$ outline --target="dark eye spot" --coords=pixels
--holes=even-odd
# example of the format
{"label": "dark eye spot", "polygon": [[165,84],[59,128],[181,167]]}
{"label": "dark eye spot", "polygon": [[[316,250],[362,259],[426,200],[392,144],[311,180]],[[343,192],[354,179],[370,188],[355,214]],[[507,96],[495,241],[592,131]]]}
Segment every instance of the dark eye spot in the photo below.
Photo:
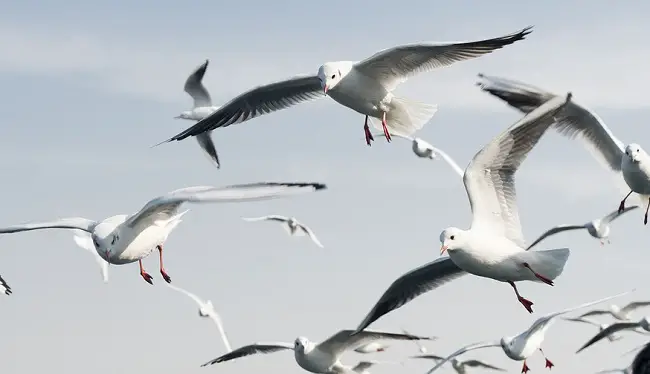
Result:
{"label": "dark eye spot", "polygon": [[450,238],[452,240],[454,240],[455,236],[453,235],[451,235]]}
{"label": "dark eye spot", "polygon": [[333,79],[337,78],[336,77],[336,75],[334,74],[330,77]]}

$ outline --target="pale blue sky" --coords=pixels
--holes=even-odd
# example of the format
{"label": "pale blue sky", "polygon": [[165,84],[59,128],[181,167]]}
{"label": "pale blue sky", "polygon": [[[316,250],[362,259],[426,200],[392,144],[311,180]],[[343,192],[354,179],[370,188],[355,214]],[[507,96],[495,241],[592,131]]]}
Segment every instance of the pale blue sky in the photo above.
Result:
{"label": "pale blue sky", "polygon": [[[461,180],[444,163],[415,159],[407,142],[364,144],[361,116],[325,99],[214,132],[223,168],[213,168],[192,139],[149,148],[192,124],[172,117],[191,107],[191,100],[181,89],[187,74],[208,57],[211,63],[204,81],[217,104],[255,85],[303,73],[313,73],[326,60],[362,59],[380,49],[407,42],[481,39],[503,35],[534,24],[535,30],[527,39],[487,56],[414,78],[398,89],[401,94],[440,105],[437,115],[418,135],[450,153],[463,167],[487,141],[518,119],[519,114],[474,86],[478,72],[521,80],[557,92],[574,91],[576,101],[594,108],[624,142],[644,142],[650,135],[647,125],[650,48],[647,44],[649,3],[596,1],[501,2],[408,0],[390,1],[267,2],[165,1],[131,1],[6,2],[0,15],[0,117],[4,125],[0,145],[0,164],[5,200],[0,225],[78,215],[96,219],[137,210],[152,197],[184,186],[262,181],[315,181],[328,183],[328,191],[298,198],[246,204],[194,206],[167,242],[166,264],[174,283],[213,301],[224,321],[233,347],[259,341],[291,341],[300,334],[318,342],[342,328],[355,328],[388,285],[399,275],[438,256],[440,231],[449,226],[469,227],[470,211]],[[110,283],[103,284],[91,255],[76,247],[70,231],[40,231],[1,237],[0,272],[14,288],[14,295],[0,298],[0,373],[21,374],[48,372],[92,373],[302,373],[289,352],[253,357],[207,368],[198,366],[224,352],[214,325],[198,317],[194,302],[164,286],[154,257],[144,261],[155,282],[153,288],[140,278],[136,264],[110,267]],[[526,314],[507,284],[469,276],[422,296],[372,325],[373,329],[396,331],[402,326],[415,333],[442,337],[428,346],[431,351],[445,356],[464,344],[520,332],[540,315],[638,286],[637,298],[647,297],[648,230],[637,211],[615,222],[610,245],[603,248],[585,233],[560,235],[543,243],[546,248],[569,246],[573,253],[555,287],[521,282],[521,293],[535,302],[535,315]],[[579,144],[549,133],[526,161],[517,177],[521,221],[528,240],[556,223],[582,223],[615,209],[622,196],[612,179]],[[620,354],[644,341],[631,334],[617,344],[599,343],[577,356],[572,353],[597,330],[593,327],[556,322],[543,346],[557,373],[586,373],[629,363]],[[320,249],[303,240],[290,240],[278,226],[243,222],[239,217],[271,213],[295,216],[315,229],[326,249]],[[518,374],[522,366],[495,350],[473,354]],[[417,352],[414,344],[392,343],[391,349],[374,359],[395,360]],[[424,373],[429,362],[408,362],[407,372]],[[541,355],[528,362],[534,373],[545,372]],[[372,374],[389,374],[402,368],[376,366]],[[344,361],[350,364],[367,357],[352,353]]]}

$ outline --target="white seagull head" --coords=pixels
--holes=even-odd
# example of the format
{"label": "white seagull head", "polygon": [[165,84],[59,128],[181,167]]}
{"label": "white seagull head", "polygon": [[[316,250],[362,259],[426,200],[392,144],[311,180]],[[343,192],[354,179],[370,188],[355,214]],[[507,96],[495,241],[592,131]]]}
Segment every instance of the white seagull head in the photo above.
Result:
{"label": "white seagull head", "polygon": [[444,254],[445,251],[452,251],[457,249],[462,248],[466,241],[466,231],[460,229],[455,227],[449,227],[443,231],[440,235],[440,240],[441,244],[440,255]]}
{"label": "white seagull head", "polygon": [[328,91],[334,88],[338,84],[345,74],[340,63],[334,62],[327,62],[320,67],[318,71],[318,77],[324,92],[326,95]]}
{"label": "white seagull head", "polygon": [[305,350],[310,344],[310,340],[305,337],[297,337],[294,343],[294,350],[297,352],[303,352],[303,354]]}
{"label": "white seagull head", "polygon": [[626,146],[625,151],[626,156],[633,162],[636,163],[640,162],[640,160],[644,152],[640,146],[637,144],[633,143]]}

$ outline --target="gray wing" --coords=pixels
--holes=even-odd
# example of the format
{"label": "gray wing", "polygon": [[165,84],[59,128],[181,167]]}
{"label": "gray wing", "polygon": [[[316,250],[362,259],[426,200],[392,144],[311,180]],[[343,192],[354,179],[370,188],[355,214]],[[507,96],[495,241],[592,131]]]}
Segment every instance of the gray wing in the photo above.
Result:
{"label": "gray wing", "polygon": [[419,355],[411,356],[411,358],[427,359],[432,360],[442,360],[446,359],[444,357],[432,354],[422,354],[424,355]]}
{"label": "gray wing", "polygon": [[249,222],[264,221],[271,221],[284,222],[282,223],[289,221],[289,218],[283,216],[277,215],[268,215],[270,216],[265,216],[253,218],[244,218],[242,219]]}
{"label": "gray wing", "polygon": [[11,288],[7,283],[1,275],[0,278],[0,292],[1,292],[7,295],[10,295],[12,292]]}
{"label": "gray wing", "polygon": [[580,318],[592,316],[605,315],[611,315],[611,312],[606,310],[594,310],[587,312],[577,317]]}
{"label": "gray wing", "polygon": [[613,211],[604,217],[602,218],[601,222],[605,223],[606,224],[611,222],[615,219],[619,217],[621,215],[632,210],[639,208],[639,207],[635,205],[633,206],[629,206],[625,207],[623,211],[620,213],[618,213],[618,210]]}
{"label": "gray wing", "polygon": [[639,323],[635,322],[634,323],[630,322],[625,322],[621,323],[616,323],[609,326],[601,331],[588,341],[582,347],[575,352],[578,353],[597,342],[606,337],[619,331],[627,329],[633,329],[639,327]]}
{"label": "gray wing", "polygon": [[570,93],[563,97],[554,98],[526,115],[495,138],[475,155],[465,171],[463,180],[470,203],[473,215],[471,228],[492,233],[506,237],[520,247],[525,247],[516,200],[515,173],[526,158],[528,154],[538,142],[553,122],[553,116],[562,110],[570,100],[572,95]]}
{"label": "gray wing", "polygon": [[219,169],[220,167],[220,163],[218,155],[216,148],[212,139],[211,132],[206,132],[197,135],[196,139],[198,143],[201,148],[205,153],[213,164]]}
{"label": "gray wing", "polygon": [[[594,156],[601,161],[605,161],[608,167],[613,170],[620,171],[622,158],[624,153],[624,144],[616,138],[598,115],[584,107],[572,101],[557,119],[553,127],[562,135],[572,138],[578,136],[582,139]],[[481,89],[501,99],[510,105],[525,113],[533,109],[536,105],[540,105],[556,95],[518,81],[478,74],[485,81],[477,83]]]}
{"label": "gray wing", "polygon": [[206,61],[195,69],[189,76],[185,82],[184,89],[194,100],[194,107],[201,107],[212,106],[212,101],[209,93],[202,83],[202,80],[206,72],[209,62],[206,58]]}
{"label": "gray wing", "polygon": [[465,274],[467,274],[457,266],[447,257],[443,257],[413,270],[403,275],[391,284],[358,327],[357,326],[356,333],[362,331],[372,323],[392,311],[399,308],[418,296],[434,289]]}
{"label": "gray wing", "polygon": [[576,322],[588,324],[595,326],[600,326],[600,324],[598,322],[588,319],[580,317],[575,317],[577,318],[563,318],[564,320],[572,322]]}
{"label": "gray wing", "polygon": [[559,225],[552,228],[545,232],[526,248],[526,250],[529,250],[537,244],[546,238],[555,234],[566,231],[582,229],[586,229],[584,225]]}
{"label": "gray wing", "polygon": [[247,121],[259,116],[287,108],[300,103],[313,100],[325,96],[318,76],[301,76],[255,88],[236,97],[205,118],[184,131],[159,144],[174,141],[179,141],[191,136],[195,136],[202,133],[216,129]]}
{"label": "gray wing", "polygon": [[315,183],[279,183],[269,182],[267,183],[257,183],[234,185],[223,187],[199,186],[180,189],[149,201],[139,212],[129,217],[126,222],[127,226],[133,228],[141,224],[146,228],[154,222],[167,220],[176,215],[181,205],[186,202],[199,203],[216,203],[253,201],[270,199],[326,189],[325,184]]}
{"label": "gray wing", "polygon": [[293,350],[293,344],[280,342],[278,343],[257,343],[241,347],[219,357],[209,361],[200,366],[203,367],[239,358],[256,354],[266,354],[286,350]]}
{"label": "gray wing", "polygon": [[53,221],[43,222],[35,222],[11,226],[0,228],[0,234],[12,233],[43,229],[50,229],[54,228],[61,229],[77,229],[92,233],[95,227],[98,223],[95,221],[77,217],[72,218],[65,218]]}
{"label": "gray wing", "polygon": [[375,361],[360,361],[359,363],[352,368],[352,371],[359,373],[361,373],[379,362]]}
{"label": "gray wing", "polygon": [[325,352],[329,352],[335,355],[339,355],[349,349],[352,350],[358,347],[377,340],[432,340],[435,338],[429,337],[425,337],[407,334],[402,334],[373,331],[364,331],[356,332],[353,330],[341,330],[332,336],[317,345],[318,349]]}
{"label": "gray wing", "polygon": [[464,363],[462,364],[469,367],[480,367],[497,371],[505,371],[507,370],[501,368],[490,365],[478,360],[470,360],[462,362]]}
{"label": "gray wing", "polygon": [[362,61],[355,64],[354,68],[365,75],[378,79],[387,90],[391,91],[399,84],[415,74],[428,71],[450,65],[456,62],[475,58],[487,54],[523,39],[531,32],[532,26],[512,34],[495,38],[477,41],[463,42],[419,43],[399,46],[383,50]]}
{"label": "gray wing", "polygon": [[492,347],[501,347],[500,342],[498,341],[491,341],[485,342],[474,343],[466,346],[460,349],[448,356],[442,360],[438,361],[436,365],[426,373],[430,374],[439,368],[447,362],[453,358],[472,350],[487,348]]}
{"label": "gray wing", "polygon": [[625,307],[621,308],[621,312],[624,314],[631,312],[634,310],[638,308],[650,306],[650,301],[639,301],[635,302],[632,302],[626,305]]}

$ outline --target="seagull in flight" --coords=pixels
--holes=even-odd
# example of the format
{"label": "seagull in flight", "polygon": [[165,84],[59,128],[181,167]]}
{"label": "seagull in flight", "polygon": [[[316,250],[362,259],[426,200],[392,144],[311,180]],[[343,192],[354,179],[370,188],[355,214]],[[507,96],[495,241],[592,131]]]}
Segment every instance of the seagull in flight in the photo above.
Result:
{"label": "seagull in flight", "polygon": [[[609,327],[609,324],[601,324],[593,320],[587,318],[581,317],[577,317],[575,318],[563,318],[563,320],[587,324],[598,327],[600,332],[601,331],[602,331],[608,327]],[[607,337],[610,342],[613,342],[622,339],[622,337],[619,337],[612,334]]]}
{"label": "seagull in flight", "polygon": [[[450,361],[454,370],[459,374],[466,374],[469,367],[476,368],[480,368],[492,370],[497,371],[505,371],[507,370],[494,366],[490,365],[479,360],[470,360],[462,361],[456,358],[452,358]],[[412,358],[427,359],[437,361],[437,362],[445,360],[444,357],[433,354],[425,354],[423,355],[412,356]]]}
{"label": "seagull in flight", "polygon": [[183,188],[150,200],[138,213],[117,215],[98,221],[77,217],[44,222],[34,222],[0,228],[0,234],[4,234],[43,229],[76,229],[90,233],[95,250],[101,258],[111,264],[121,265],[138,261],[140,266],[140,274],[147,283],[153,284],[152,277],[143,269],[142,260],[157,249],[159,253],[160,273],[167,284],[172,282],[163,265],[163,246],[168,236],[181,221],[182,216],[188,211],[179,211],[183,203],[219,203],[264,200],[317,191],[326,189],[326,185],[319,183],[280,183],[270,182],[245,184],[222,187],[200,186]]}
{"label": "seagull in flight", "polygon": [[249,222],[268,221],[273,221],[282,223],[284,228],[285,228],[290,236],[303,236],[306,234],[318,247],[324,248],[323,246],[312,230],[307,226],[303,224],[298,221],[293,217],[288,217],[277,215],[270,215],[266,216],[253,218],[244,218],[242,219]]}
{"label": "seagull in flight", "polygon": [[8,295],[12,294],[12,290],[11,288],[4,279],[0,275],[0,293],[5,293],[3,294]]}
{"label": "seagull in flight", "polygon": [[610,315],[617,320],[627,322],[631,320],[632,314],[633,311],[640,308],[650,306],[650,301],[636,301],[629,303],[623,307],[620,307],[614,304],[610,305],[609,309],[605,310],[601,309],[592,310],[581,315],[580,318],[601,315]]}
{"label": "seagull in flight", "polygon": [[619,331],[628,330],[633,330],[639,328],[641,328],[647,332],[650,332],[650,320],[648,317],[644,317],[636,322],[622,322],[614,323],[598,333],[587,342],[579,349],[575,352],[578,353],[599,341]]}
{"label": "seagull in flight", "polygon": [[585,229],[593,237],[600,240],[601,246],[605,244],[605,239],[609,244],[610,224],[611,222],[625,213],[638,208],[638,206],[628,206],[630,207],[625,207],[623,211],[616,210],[601,218],[596,219],[581,225],[574,225],[564,224],[556,226],[548,230],[535,240],[532,244],[528,246],[527,251],[533,247],[546,238],[555,234],[566,231]]}
{"label": "seagull in flight", "polygon": [[256,343],[242,347],[201,365],[202,367],[260,353],[264,354],[293,349],[296,362],[301,368],[312,373],[321,374],[344,374],[353,368],[344,365],[339,361],[344,352],[376,340],[386,339],[391,340],[427,340],[427,337],[382,332],[368,331],[352,335],[353,330],[342,330],[320,343],[315,343],[304,337],[297,337],[293,344],[281,342],[277,343]]}
{"label": "seagull in flight", "polygon": [[204,301],[194,294],[179,287],[175,286],[171,284],[167,284],[168,287],[183,294],[184,294],[196,302],[199,307],[198,311],[198,315],[203,318],[210,318],[214,322],[218,329],[222,340],[225,347],[228,352],[232,352],[232,349],[224,329],[222,321],[218,313],[216,312],[212,303],[210,300]]}

